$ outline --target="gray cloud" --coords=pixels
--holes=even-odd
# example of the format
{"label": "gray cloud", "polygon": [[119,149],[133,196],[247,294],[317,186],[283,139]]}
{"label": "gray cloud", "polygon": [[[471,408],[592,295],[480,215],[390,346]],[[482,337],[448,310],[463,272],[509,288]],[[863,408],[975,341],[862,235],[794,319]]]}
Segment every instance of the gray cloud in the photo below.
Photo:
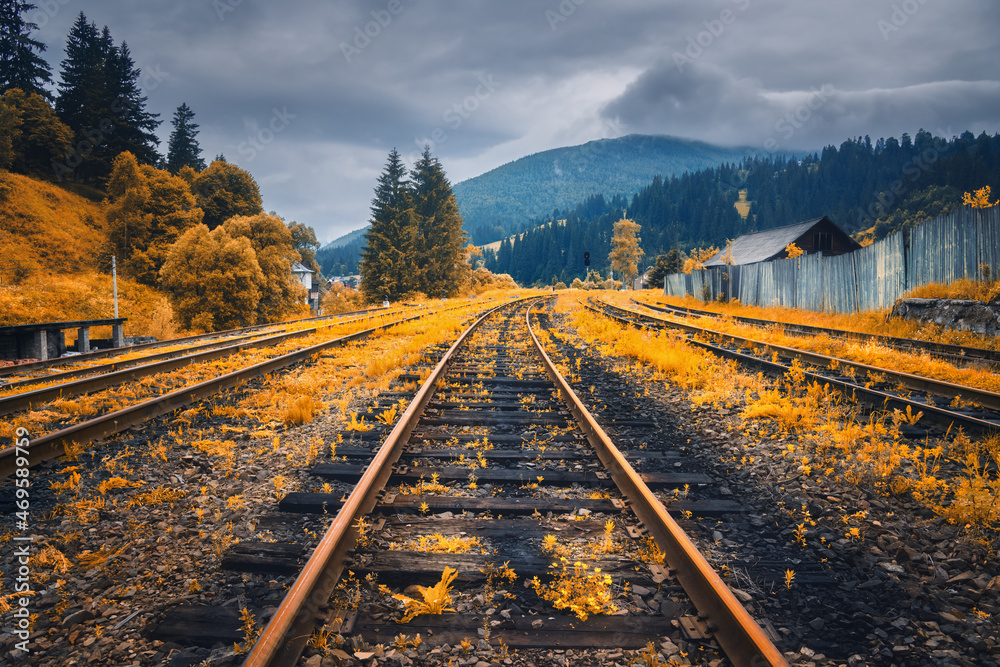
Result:
{"label": "gray cloud", "polygon": [[[308,0],[275,4],[262,0],[144,0],[55,0],[41,9],[39,38],[50,46],[47,56],[57,71],[68,29],[81,9],[98,25],[108,25],[116,41],[127,40],[139,68],[167,73],[148,93],[150,109],[165,121],[159,132],[165,150],[171,114],[184,101],[194,109],[206,158],[221,153],[251,171],[260,184],[267,209],[314,226],[324,241],[365,224],[376,177],[393,145],[410,157],[427,138],[455,182],[532,152],[633,131],[667,134],[758,147],[770,138],[782,148],[818,148],[857,135],[888,136],[923,128],[997,132],[1000,125],[996,68],[1000,14],[992,4],[966,0],[844,0],[834,3],[775,0],[713,0],[696,4],[677,0]],[[673,56],[700,39],[708,45],[679,72]],[[484,78],[497,84],[486,96],[481,87]],[[826,91],[821,105],[811,96],[817,88]],[[271,128],[276,111],[284,120]]]}

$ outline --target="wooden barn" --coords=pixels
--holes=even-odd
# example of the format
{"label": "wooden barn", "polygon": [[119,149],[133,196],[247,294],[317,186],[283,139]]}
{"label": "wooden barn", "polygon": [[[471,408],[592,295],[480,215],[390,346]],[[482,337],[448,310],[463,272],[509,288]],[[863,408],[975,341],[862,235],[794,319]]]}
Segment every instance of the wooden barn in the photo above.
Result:
{"label": "wooden barn", "polygon": [[[807,221],[771,229],[738,237],[733,243],[731,249],[734,265],[742,265],[787,258],[786,246],[793,243],[807,254],[813,254],[821,252],[825,255],[840,255],[862,247],[827,217],[823,216]],[[727,251],[724,249],[703,263],[705,267],[724,265],[723,254]]]}

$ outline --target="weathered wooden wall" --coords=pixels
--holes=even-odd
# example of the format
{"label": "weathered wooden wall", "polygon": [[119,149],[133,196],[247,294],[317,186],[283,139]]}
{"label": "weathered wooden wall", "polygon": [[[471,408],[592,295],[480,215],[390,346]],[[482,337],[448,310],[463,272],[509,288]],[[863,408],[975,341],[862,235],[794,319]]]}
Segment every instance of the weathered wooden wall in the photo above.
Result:
{"label": "weathered wooden wall", "polygon": [[984,278],[982,267],[987,266],[995,278],[1000,272],[1000,206],[980,210],[964,206],[950,214],[927,221],[911,229],[898,232],[857,251],[832,257],[817,254],[740,266],[717,266],[686,274],[673,274],[665,278],[665,294],[676,296],[688,294],[700,299],[737,298],[744,304],[795,307],[814,311],[847,312],[888,308],[909,289],[932,282],[945,283],[964,278]]}

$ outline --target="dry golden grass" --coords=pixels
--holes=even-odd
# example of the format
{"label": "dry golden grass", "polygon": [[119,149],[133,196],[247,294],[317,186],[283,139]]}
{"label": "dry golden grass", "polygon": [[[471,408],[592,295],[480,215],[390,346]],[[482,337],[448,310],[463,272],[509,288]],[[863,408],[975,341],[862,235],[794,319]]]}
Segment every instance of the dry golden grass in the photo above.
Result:
{"label": "dry golden grass", "polygon": [[[922,413],[906,410],[860,416],[857,407],[820,384],[806,382],[802,370],[795,363],[784,379],[774,382],[744,373],[719,361],[704,360],[706,354],[686,343],[655,340],[651,334],[618,325],[587,312],[568,299],[562,299],[558,309],[569,311],[579,335],[596,351],[606,356],[624,356],[642,361],[641,367],[629,368],[629,376],[662,379],[661,373],[688,390],[693,404],[711,403],[715,408],[740,404],[743,432],[734,431],[732,437],[744,437],[746,454],[732,462],[742,467],[761,455],[794,462],[800,475],[824,477],[886,495],[906,496],[929,508],[977,538],[995,544],[1000,538],[1000,476],[996,473],[1000,460],[1000,435],[971,440],[962,433],[917,444],[902,438],[902,425],[919,423]],[[689,379],[692,368],[704,367],[710,385],[715,377],[718,385],[705,390]],[[850,539],[860,538],[860,527],[846,533]],[[718,375],[718,369],[725,369],[725,376]]]}
{"label": "dry golden grass", "polygon": [[[651,290],[638,293],[637,300],[709,311],[733,316],[753,318],[793,324],[798,324],[880,335],[924,340],[989,349],[1000,350],[1000,338],[982,336],[969,332],[948,330],[938,325],[890,317],[888,309],[876,311],[866,311],[850,314],[826,313],[781,307],[744,306],[737,301],[726,303],[711,302],[706,303],[689,296],[683,298],[666,296]],[[620,299],[624,295],[616,295]]]}
{"label": "dry golden grass", "polygon": [[105,216],[101,205],[50,183],[0,170],[0,246],[6,265],[0,269],[6,285],[14,265],[23,266],[27,273],[41,273],[47,277],[51,274],[80,272],[93,269],[101,251],[101,242],[104,237]]}
{"label": "dry golden grass", "polygon": [[990,302],[1000,299],[1000,281],[992,280],[980,280],[962,279],[948,284],[932,283],[918,287],[905,294],[903,298],[948,299]]}

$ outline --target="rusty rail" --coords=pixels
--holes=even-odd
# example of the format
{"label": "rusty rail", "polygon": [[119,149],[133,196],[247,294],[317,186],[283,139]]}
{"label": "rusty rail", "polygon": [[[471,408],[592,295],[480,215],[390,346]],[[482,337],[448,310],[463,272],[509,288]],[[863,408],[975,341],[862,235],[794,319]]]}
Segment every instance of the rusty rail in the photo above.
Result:
{"label": "rusty rail", "polygon": [[[418,319],[425,315],[418,315],[387,323],[292,352],[191,386],[178,389],[162,395],[40,437],[31,441],[31,465],[34,466],[62,455],[69,446],[88,442],[119,433],[129,428],[192,403],[237,386],[247,381],[301,362],[326,349],[367,336],[377,331]],[[10,476],[15,471],[16,447],[8,447],[0,451],[0,480]]]}
{"label": "rusty rail", "polygon": [[486,312],[459,336],[432,371],[379,449],[329,527],[278,609],[265,628],[244,662],[243,667],[293,667],[297,662],[313,629],[319,609],[326,604],[343,571],[344,556],[356,541],[356,520],[371,511],[391,474],[393,464],[397,461],[408,438],[434,393],[436,385],[467,338],[488,317],[507,303]]}
{"label": "rusty rail", "polygon": [[365,318],[356,318],[308,328],[258,338],[248,337],[205,344],[192,349],[173,351],[132,360],[60,373],[0,387],[3,391],[44,382],[57,382],[88,374],[101,373],[91,377],[2,397],[0,397],[0,415],[6,415],[57,399],[103,390],[156,373],[168,372],[192,364],[205,362],[230,356],[248,349],[273,346],[286,341],[311,335],[325,329],[357,321]]}
{"label": "rusty rail", "polygon": [[620,452],[581,401],[546,353],[530,325],[531,308],[527,313],[529,332],[544,366],[556,385],[567,406],[624,496],[629,500],[631,509],[643,523],[666,557],[678,580],[700,613],[705,615],[717,641],[731,661],[738,666],[754,667],[787,665],[782,655],[740,603]]}
{"label": "rusty rail", "polygon": [[[1000,394],[979,389],[851,361],[790,348],[714,331],[689,324],[662,319],[600,301],[602,306],[662,326],[666,326],[693,334],[707,334],[738,347],[759,348],[792,358],[796,358],[823,367],[828,367],[834,362],[840,365],[887,376],[914,390],[953,398],[957,396],[995,410],[1000,410]],[[830,385],[849,395],[860,397],[870,404],[904,409],[908,406],[916,407],[944,423],[950,423],[981,432],[991,432],[1000,429],[1000,424],[943,408],[932,403],[912,400],[804,369],[804,376],[810,380]],[[788,366],[755,356],[724,348],[705,341],[689,338],[688,342],[722,357],[763,368],[769,372],[783,375]],[[616,317],[586,303],[587,308],[610,317]]]}
{"label": "rusty rail", "polygon": [[125,347],[103,349],[67,357],[23,363],[0,367],[0,377],[61,365],[102,358],[142,350],[148,350],[200,340],[240,335],[265,329],[290,325],[307,321],[320,320],[362,314],[385,309],[381,307],[300,319],[283,322],[261,324],[238,328],[134,345]]}
{"label": "rusty rail", "polygon": [[[1000,352],[995,350],[956,345],[938,342],[853,331],[740,316],[732,316],[735,321],[752,326],[763,327],[779,327],[791,332],[809,335],[827,335],[838,338],[860,340],[872,340],[890,347],[906,351],[915,350],[923,351],[935,356],[951,360],[956,359],[964,361],[984,361],[992,363],[1000,363]],[[637,300],[632,297],[631,302],[649,309],[673,315],[692,315],[717,319],[727,316],[721,313],[661,303],[655,304]]]}

